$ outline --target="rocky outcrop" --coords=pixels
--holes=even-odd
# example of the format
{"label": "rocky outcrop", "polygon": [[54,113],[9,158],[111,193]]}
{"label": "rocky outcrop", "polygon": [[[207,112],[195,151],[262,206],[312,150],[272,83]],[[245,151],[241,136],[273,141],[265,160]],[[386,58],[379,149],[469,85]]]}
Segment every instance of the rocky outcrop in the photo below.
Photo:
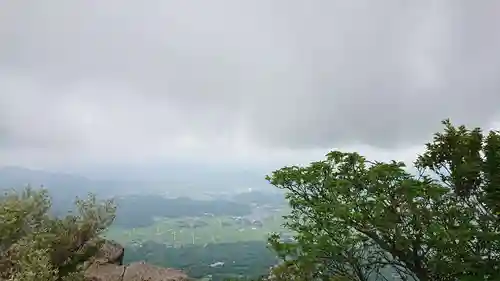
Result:
{"label": "rocky outcrop", "polygon": [[101,247],[100,251],[97,253],[96,258],[96,263],[97,261],[102,264],[108,263],[112,264],[121,265],[123,264],[124,252],[124,248],[119,244],[113,241],[109,240],[105,240],[105,241]]}
{"label": "rocky outcrop", "polygon": [[120,245],[112,241],[106,241],[92,263],[87,269],[85,274],[88,281],[186,281],[190,280],[186,274],[179,270],[175,269],[158,267],[144,262],[138,262],[127,265],[123,265],[124,248]]}
{"label": "rocky outcrop", "polygon": [[[123,279],[126,268],[126,266],[122,265],[108,264],[104,264],[94,263],[85,271],[85,276],[88,281],[122,281]],[[141,278],[137,280],[142,280]]]}
{"label": "rocky outcrop", "polygon": [[122,281],[137,281],[141,280],[162,281],[185,281],[189,280],[186,274],[179,270],[169,268],[165,268],[159,267],[145,263],[142,262],[138,263],[133,263],[125,267],[125,270]]}

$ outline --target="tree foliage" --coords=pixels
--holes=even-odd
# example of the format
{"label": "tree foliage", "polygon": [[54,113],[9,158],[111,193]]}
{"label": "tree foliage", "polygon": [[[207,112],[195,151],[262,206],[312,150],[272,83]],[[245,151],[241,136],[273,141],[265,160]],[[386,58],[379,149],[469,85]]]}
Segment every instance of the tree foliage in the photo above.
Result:
{"label": "tree foliage", "polygon": [[[127,245],[126,254],[124,259],[124,263],[130,263],[145,260],[149,263],[164,267],[181,269],[189,276],[196,279],[205,277],[210,275],[212,281],[229,280],[226,278],[233,277],[244,276],[246,281],[253,280],[259,276],[266,275],[270,267],[274,265],[277,261],[275,254],[267,248],[265,241],[243,241],[231,243],[211,243],[204,245],[185,245],[181,247],[173,247],[152,241],[147,241],[138,246]],[[217,267],[213,267],[210,265],[218,261],[226,262],[223,266]]]}
{"label": "tree foliage", "polygon": [[111,201],[98,202],[92,194],[86,200],[76,200],[77,214],[69,214],[62,218],[55,218],[48,214],[51,204],[46,190],[26,188],[23,192],[8,191],[0,197],[0,280],[21,281],[37,281],[82,280],[85,262],[94,257],[102,242],[98,237],[112,222],[114,218],[115,207]]}
{"label": "tree foliage", "polygon": [[444,120],[444,132],[437,133],[414,163],[415,173],[410,173],[404,163],[395,161],[385,162],[370,161],[357,153],[332,152],[327,155],[325,160],[312,163],[304,167],[297,166],[285,167],[272,173],[268,180],[277,187],[285,190],[293,212],[287,217],[286,226],[295,233],[295,242],[284,242],[278,234],[270,238],[271,245],[287,267],[280,267],[281,275],[286,268],[300,272],[303,280],[352,280],[357,281],[380,280],[409,280],[432,281],[500,280],[500,225],[499,220],[500,204],[500,133],[492,130],[485,136],[479,128],[469,129],[464,126],[454,127],[449,120]]}

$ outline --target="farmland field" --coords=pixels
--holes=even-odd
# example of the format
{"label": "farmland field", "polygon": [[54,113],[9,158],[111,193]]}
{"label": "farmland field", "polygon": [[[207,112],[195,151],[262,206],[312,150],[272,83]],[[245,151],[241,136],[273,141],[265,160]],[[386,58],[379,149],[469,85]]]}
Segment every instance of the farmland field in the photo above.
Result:
{"label": "farmland field", "polygon": [[203,245],[210,243],[226,243],[248,241],[262,241],[266,239],[270,232],[283,232],[285,231],[281,225],[283,221],[282,217],[283,213],[275,213],[262,217],[257,220],[244,217],[216,216],[191,217],[171,218],[156,218],[154,224],[149,226],[129,229],[117,226],[114,226],[109,229],[105,236],[109,238],[125,244],[132,244],[141,243],[147,241],[152,241],[175,247],[188,244]]}
{"label": "farmland field", "polygon": [[106,238],[117,241],[126,248],[124,259],[126,263],[144,261],[159,266],[183,269],[189,276],[217,281],[227,278],[244,276],[256,278],[267,273],[270,267],[277,263],[276,254],[267,248],[267,238],[271,232],[280,232],[286,236],[288,232],[282,227],[283,217],[291,211],[279,195],[254,192],[238,194],[231,198],[218,198],[211,200],[202,200],[187,198],[167,198],[155,195],[125,196],[117,199],[117,218],[105,234]]}

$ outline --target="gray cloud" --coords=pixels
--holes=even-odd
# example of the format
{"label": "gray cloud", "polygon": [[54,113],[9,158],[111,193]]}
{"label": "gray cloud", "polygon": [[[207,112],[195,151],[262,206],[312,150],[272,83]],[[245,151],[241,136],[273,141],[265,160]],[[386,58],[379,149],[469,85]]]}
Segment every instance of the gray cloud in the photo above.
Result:
{"label": "gray cloud", "polygon": [[359,143],[384,148],[418,144],[439,127],[439,120],[449,117],[459,122],[481,125],[494,121],[500,110],[500,34],[495,27],[500,25],[500,5],[494,1],[397,1],[332,1],[221,1],[55,1],[5,1],[0,4],[0,130],[3,149],[39,149],[68,155],[93,153],[113,157],[126,151],[135,157],[153,156],[166,147],[186,146],[212,150],[212,145],[223,151],[232,145],[238,151],[250,145],[271,148],[309,149]]}

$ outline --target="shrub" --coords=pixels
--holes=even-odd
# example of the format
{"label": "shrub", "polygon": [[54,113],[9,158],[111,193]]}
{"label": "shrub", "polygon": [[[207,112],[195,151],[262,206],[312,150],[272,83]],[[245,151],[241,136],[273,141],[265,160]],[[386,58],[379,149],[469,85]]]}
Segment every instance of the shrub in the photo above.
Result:
{"label": "shrub", "polygon": [[94,257],[102,242],[100,235],[113,221],[116,208],[111,200],[97,201],[95,196],[90,194],[86,200],[76,199],[77,214],[68,213],[65,217],[57,218],[49,214],[51,203],[47,190],[27,188],[22,191],[8,191],[0,196],[0,280],[19,281],[39,281],[82,280],[86,262]]}

